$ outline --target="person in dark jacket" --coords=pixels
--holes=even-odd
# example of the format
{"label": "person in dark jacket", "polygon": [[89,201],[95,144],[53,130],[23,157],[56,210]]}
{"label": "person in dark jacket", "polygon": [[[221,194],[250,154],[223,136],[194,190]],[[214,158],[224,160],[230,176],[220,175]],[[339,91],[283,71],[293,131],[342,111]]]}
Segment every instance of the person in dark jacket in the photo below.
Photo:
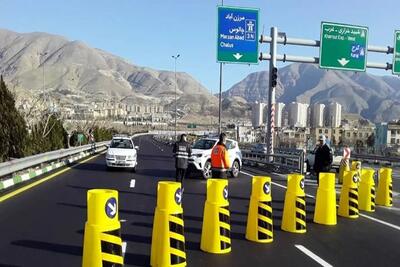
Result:
{"label": "person in dark jacket", "polygon": [[191,146],[187,141],[187,136],[186,134],[182,134],[179,141],[175,143],[173,150],[173,152],[175,155],[176,178],[176,182],[180,182],[183,189],[183,181],[186,174],[186,171],[188,167],[188,160],[191,156],[192,150],[191,151]]}
{"label": "person in dark jacket", "polygon": [[319,139],[320,144],[316,150],[315,155],[314,166],[314,170],[316,174],[317,178],[317,182],[319,186],[319,174],[322,172],[328,172],[330,171],[333,158],[331,150],[327,144],[326,143],[326,139],[324,135],[321,135]]}

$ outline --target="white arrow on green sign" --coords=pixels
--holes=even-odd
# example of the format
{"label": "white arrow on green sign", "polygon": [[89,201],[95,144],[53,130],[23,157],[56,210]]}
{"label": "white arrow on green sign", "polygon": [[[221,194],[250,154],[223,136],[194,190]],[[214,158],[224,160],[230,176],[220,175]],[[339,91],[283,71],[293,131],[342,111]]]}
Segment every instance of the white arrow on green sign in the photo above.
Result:
{"label": "white arrow on green sign", "polygon": [[250,8],[240,8],[236,7],[218,6],[218,25],[217,48],[217,61],[220,62],[234,63],[257,64],[258,62],[258,16],[259,10]]}
{"label": "white arrow on green sign", "polygon": [[357,71],[366,71],[368,39],[368,27],[334,23],[326,22],[322,22],[321,25],[320,50],[320,68]]}
{"label": "white arrow on green sign", "polygon": [[400,31],[395,31],[394,52],[393,50],[393,62],[392,73],[396,75],[400,75]]}

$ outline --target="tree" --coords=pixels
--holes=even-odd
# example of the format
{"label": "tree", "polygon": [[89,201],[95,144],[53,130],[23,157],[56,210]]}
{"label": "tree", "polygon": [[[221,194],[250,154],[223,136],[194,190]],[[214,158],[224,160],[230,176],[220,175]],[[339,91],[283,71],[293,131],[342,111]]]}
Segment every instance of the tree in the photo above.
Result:
{"label": "tree", "polygon": [[369,147],[374,147],[375,143],[375,136],[373,132],[369,137],[368,135],[367,144]]}
{"label": "tree", "polygon": [[8,89],[4,81],[2,75],[0,78],[0,161],[4,161],[10,158],[19,158],[24,156],[25,142],[27,135],[27,131],[25,122],[22,116],[17,110],[15,106],[15,99],[12,93]]}

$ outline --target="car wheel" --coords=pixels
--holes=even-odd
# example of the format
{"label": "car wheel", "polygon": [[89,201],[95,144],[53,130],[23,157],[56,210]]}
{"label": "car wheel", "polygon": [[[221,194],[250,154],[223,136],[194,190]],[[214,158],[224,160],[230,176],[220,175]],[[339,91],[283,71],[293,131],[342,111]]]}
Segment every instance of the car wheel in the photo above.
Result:
{"label": "car wheel", "polygon": [[235,160],[233,163],[231,172],[230,173],[233,178],[235,178],[239,176],[240,170],[240,165],[238,160]]}
{"label": "car wheel", "polygon": [[134,173],[136,173],[136,165],[134,168],[133,167],[131,171]]}
{"label": "car wheel", "polygon": [[207,179],[211,178],[212,174],[211,167],[211,163],[210,161],[206,161],[206,162],[203,169],[203,176],[206,180]]}

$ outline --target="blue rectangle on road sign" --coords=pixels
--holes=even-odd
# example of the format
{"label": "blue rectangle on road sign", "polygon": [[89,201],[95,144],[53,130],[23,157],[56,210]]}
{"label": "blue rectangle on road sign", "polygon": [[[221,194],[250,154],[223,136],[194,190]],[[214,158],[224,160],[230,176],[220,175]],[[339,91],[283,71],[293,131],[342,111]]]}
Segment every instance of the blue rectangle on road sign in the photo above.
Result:
{"label": "blue rectangle on road sign", "polygon": [[218,27],[217,60],[220,62],[245,63],[258,63],[258,9],[243,8],[220,6],[218,9]]}

